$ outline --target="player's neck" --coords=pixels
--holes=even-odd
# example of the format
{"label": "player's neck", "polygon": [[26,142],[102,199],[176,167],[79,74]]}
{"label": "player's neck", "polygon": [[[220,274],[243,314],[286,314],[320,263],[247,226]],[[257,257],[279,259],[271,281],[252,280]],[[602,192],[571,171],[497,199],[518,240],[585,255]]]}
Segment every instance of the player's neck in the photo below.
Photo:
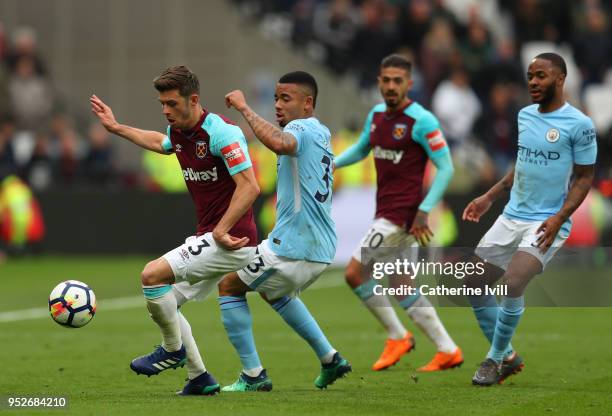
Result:
{"label": "player's neck", "polygon": [[411,100],[407,97],[405,97],[397,106],[391,107],[387,105],[387,112],[390,113],[394,113],[402,110],[406,108],[411,102]]}
{"label": "player's neck", "polygon": [[198,110],[194,112],[191,116],[187,123],[186,123],[189,127],[183,130],[192,130],[198,125],[201,118],[204,113],[204,109],[200,106]]}
{"label": "player's neck", "polygon": [[549,113],[557,110],[564,106],[566,102],[564,98],[562,97],[555,97],[554,99],[549,102],[545,103],[541,103],[538,108],[539,113]]}

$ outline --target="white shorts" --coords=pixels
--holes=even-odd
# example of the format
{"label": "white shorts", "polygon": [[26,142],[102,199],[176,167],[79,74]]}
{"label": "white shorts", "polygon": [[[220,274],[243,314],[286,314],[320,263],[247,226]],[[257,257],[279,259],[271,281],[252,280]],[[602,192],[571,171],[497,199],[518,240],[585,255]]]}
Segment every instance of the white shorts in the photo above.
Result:
{"label": "white shorts", "polygon": [[508,218],[502,215],[500,215],[492,226],[479,242],[475,252],[479,257],[494,265],[506,270],[509,263],[512,257],[517,250],[526,252],[531,254],[541,262],[543,270],[546,265],[563,245],[568,237],[563,231],[560,231],[555,238],[551,247],[544,253],[540,252],[539,248],[533,246],[538,237],[536,233],[543,221],[521,221]]}
{"label": "white shorts", "polygon": [[381,247],[408,247],[419,246],[413,235],[409,234],[404,228],[397,225],[384,218],[376,218],[366,234],[362,239],[359,245],[351,256],[363,264],[368,264],[372,259],[362,259],[362,248],[368,248],[375,249]]}
{"label": "white shorts", "polygon": [[297,260],[276,255],[269,247],[268,240],[264,240],[260,243],[250,264],[237,272],[240,279],[253,290],[265,294],[269,300],[274,300],[288,295],[292,296],[298,294],[312,284],[328,266],[328,264],[303,260]]}
{"label": "white shorts", "polygon": [[236,250],[228,250],[218,247],[210,232],[200,236],[191,236],[186,239],[185,243],[163,255],[163,258],[167,260],[174,274],[176,283],[175,287],[186,299],[203,299],[215,288],[219,280],[226,274],[240,269],[249,264],[253,257],[256,249],[255,247],[246,247]]}

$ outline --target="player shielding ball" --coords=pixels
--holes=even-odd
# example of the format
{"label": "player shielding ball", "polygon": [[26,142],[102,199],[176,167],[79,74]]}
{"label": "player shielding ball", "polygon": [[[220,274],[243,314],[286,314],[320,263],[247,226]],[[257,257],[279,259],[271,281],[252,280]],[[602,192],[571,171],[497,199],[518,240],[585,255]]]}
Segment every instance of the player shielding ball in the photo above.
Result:
{"label": "player shielding ball", "polygon": [[226,103],[240,112],[261,142],[278,155],[277,212],[276,224],[266,240],[261,242],[250,265],[225,277],[219,285],[219,302],[223,322],[229,338],[240,357],[243,369],[237,381],[231,385],[223,387],[222,391],[268,391],[272,389],[272,383],[262,365],[256,350],[252,330],[252,321],[245,294],[250,291],[258,291],[293,330],[308,342],[321,362],[321,371],[315,382],[316,388],[325,388],[352,370],[351,366],[331,345],[315,320],[297,295],[316,280],[332,261],[335,255],[337,238],[331,212],[333,177],[331,172],[333,157],[330,142],[330,131],[314,117],[318,88],[314,77],[306,72],[296,71],[284,75],[278,81],[275,94],[276,119],[282,130],[257,115],[248,105],[241,91],[233,91],[226,96]]}
{"label": "player shielding ball", "polygon": [[158,92],[163,114],[169,123],[166,134],[134,128],[117,122],[110,107],[94,95],[90,99],[93,112],[108,131],[124,138],[146,149],[163,154],[175,154],[181,166],[186,184],[195,204],[198,222],[196,235],[187,238],[183,244],[147,264],[142,272],[141,281],[149,313],[161,330],[163,343],[151,353],[133,360],[130,366],[137,374],[154,375],[167,369],[187,365],[189,379],[181,394],[214,394],[220,390],[219,384],[206,370],[186,318],[176,309],[190,299],[205,297],[225,274],[246,266],[253,258],[257,241],[257,234],[251,206],[259,194],[259,190],[248,153],[246,141],[240,128],[221,116],[204,110],[199,100],[199,80],[186,66],[175,66],[167,69],[153,81]]}
{"label": "player shielding ball", "polygon": [[[428,213],[441,199],[453,175],[454,170],[449,150],[438,122],[434,115],[419,104],[409,99],[407,95],[412,85],[411,74],[411,62],[399,55],[390,55],[382,60],[378,80],[379,88],[385,102],[377,105],[369,112],[359,140],[336,159],[336,169],[363,160],[372,151],[374,156],[377,179],[376,210],[374,222],[355,251],[345,271],[346,282],[387,331],[388,337],[385,347],[380,357],[373,365],[372,370],[383,370],[397,363],[403,355],[414,349],[414,336],[403,326],[386,295],[374,295],[375,280],[365,274],[364,266],[374,259],[362,259],[362,248],[397,247],[410,247],[416,241],[425,246],[433,235],[428,225]],[[455,367],[463,364],[463,354],[448,334],[431,303],[423,296],[418,294],[413,296],[396,296],[397,300],[414,322],[436,345],[438,352],[429,363],[418,370],[422,371],[437,371]],[[427,194],[423,199],[423,180],[426,164],[430,159],[438,170]],[[392,277],[392,281],[398,284],[411,282]]]}
{"label": "player shielding ball", "polygon": [[480,327],[491,344],[489,352],[472,379],[473,384],[487,386],[500,383],[523,368],[523,361],[513,349],[511,341],[524,310],[524,290],[532,278],[541,272],[569,236],[571,225],[570,217],[588,194],[593,181],[597,150],[595,131],[591,119],[565,101],[562,91],[568,70],[562,56],[552,53],[542,53],[532,60],[527,70],[528,90],[534,104],[522,109],[518,115],[518,152],[515,166],[504,178],[486,193],[470,202],[463,212],[463,220],[478,222],[495,201],[510,191],[510,199],[503,212],[478,244],[476,255],[488,263],[485,276],[467,279],[467,283],[475,287],[491,285],[501,278],[508,290],[508,295],[502,297],[500,306],[493,295],[473,296],[470,300]]}

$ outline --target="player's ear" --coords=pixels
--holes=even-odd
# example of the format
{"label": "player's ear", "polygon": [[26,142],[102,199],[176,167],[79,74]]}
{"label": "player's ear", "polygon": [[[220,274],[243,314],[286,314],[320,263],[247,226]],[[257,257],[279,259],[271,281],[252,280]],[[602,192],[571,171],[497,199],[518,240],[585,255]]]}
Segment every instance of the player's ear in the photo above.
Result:
{"label": "player's ear", "polygon": [[189,98],[189,102],[190,106],[196,106],[199,102],[199,95],[197,94],[191,94]]}
{"label": "player's ear", "polygon": [[305,105],[305,110],[313,110],[314,108],[314,100],[313,96],[309,95],[306,96]]}
{"label": "player's ear", "polygon": [[561,72],[560,72],[558,76],[557,77],[557,85],[561,87],[564,83],[565,81],[566,75]]}

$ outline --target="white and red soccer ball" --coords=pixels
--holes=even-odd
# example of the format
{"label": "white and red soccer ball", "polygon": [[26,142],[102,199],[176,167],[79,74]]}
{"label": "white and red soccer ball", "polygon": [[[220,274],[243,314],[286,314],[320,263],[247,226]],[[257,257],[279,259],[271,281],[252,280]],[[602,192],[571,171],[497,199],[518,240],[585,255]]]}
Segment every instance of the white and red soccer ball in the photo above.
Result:
{"label": "white and red soccer ball", "polygon": [[96,298],[92,289],[85,283],[75,280],[68,280],[57,285],[52,291],[49,297],[49,311],[54,321],[63,326],[75,328],[81,327],[89,323],[95,314],[96,310]]}

